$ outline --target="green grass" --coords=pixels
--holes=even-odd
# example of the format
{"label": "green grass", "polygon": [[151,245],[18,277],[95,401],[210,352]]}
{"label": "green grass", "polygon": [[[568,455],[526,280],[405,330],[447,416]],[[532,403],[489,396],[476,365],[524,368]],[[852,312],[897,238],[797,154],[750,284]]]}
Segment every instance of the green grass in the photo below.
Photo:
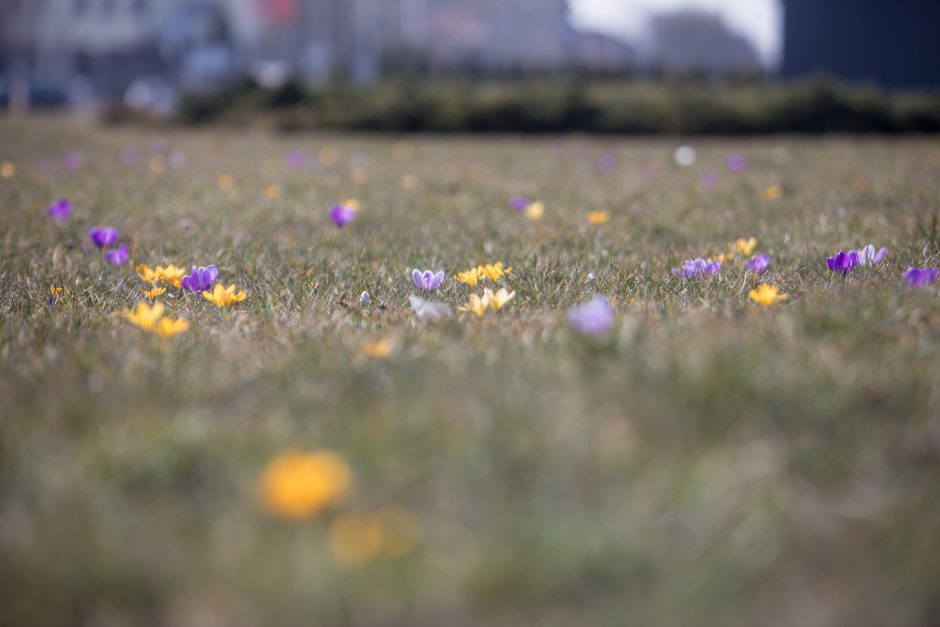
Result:
{"label": "green grass", "polygon": [[[927,626],[940,610],[940,306],[937,289],[909,290],[899,276],[908,267],[940,264],[939,238],[931,218],[940,207],[940,142],[920,139],[698,141],[699,163],[687,170],[672,165],[673,140],[408,138],[409,156],[388,137],[171,132],[165,138],[189,157],[185,170],[152,174],[146,134],[43,118],[0,121],[0,159],[15,162],[17,174],[0,182],[0,625],[400,625]],[[258,502],[257,481],[268,462],[284,450],[340,451],[355,473],[355,490],[334,509],[298,523],[271,517]],[[168,342],[131,326],[121,312],[141,298],[134,263],[218,264],[223,280],[248,290],[248,300],[221,314],[201,297],[171,295],[166,307],[193,327]],[[495,259],[510,265],[515,299],[501,312],[431,324],[415,320],[408,305],[410,267],[457,271]],[[327,529],[336,515],[402,506],[420,521],[423,539],[412,553],[349,570],[331,557]],[[753,235],[774,264],[765,279],[790,295],[790,301],[764,310],[746,299],[753,282],[734,262],[714,282],[683,284],[668,274],[682,259],[722,252],[732,240]],[[563,312],[600,291],[613,301],[619,321],[607,342],[587,342],[568,329]],[[835,279],[824,270],[826,254],[870,242],[891,248],[884,264]],[[113,269],[89,245],[85,231],[98,223],[117,226],[134,251],[131,264]],[[349,196],[363,203],[358,220],[340,232],[327,220],[327,208]],[[536,223],[506,208],[507,197],[519,192],[545,201],[545,217]],[[74,150],[87,157],[82,169],[39,171],[36,162]],[[377,362],[359,354],[363,341],[391,338],[393,355]],[[71,222],[52,222],[44,209],[62,195],[76,206]],[[471,290],[449,278],[438,298],[457,308]],[[726,175],[723,158],[733,150],[749,155],[747,173]],[[305,173],[286,169],[284,155],[304,149],[314,162]],[[146,155],[136,167],[121,166],[121,150],[132,143]],[[599,208],[612,212],[610,224],[592,228],[584,214]],[[717,189],[701,191],[697,180],[706,169],[721,173]],[[600,172],[596,159],[607,152],[617,156],[615,173]],[[340,154],[338,165],[321,165],[315,155],[328,146]],[[761,192],[774,182],[783,185],[783,199],[768,203]],[[223,172],[236,178],[235,193],[216,187]],[[266,199],[261,189],[276,182],[282,198]],[[660,179],[643,177],[649,163],[660,164]],[[402,189],[406,174],[418,176],[417,190]],[[349,180],[354,168],[367,170],[368,182]],[[363,289],[373,294],[370,307],[357,305]],[[49,308],[50,287],[67,287]]]}

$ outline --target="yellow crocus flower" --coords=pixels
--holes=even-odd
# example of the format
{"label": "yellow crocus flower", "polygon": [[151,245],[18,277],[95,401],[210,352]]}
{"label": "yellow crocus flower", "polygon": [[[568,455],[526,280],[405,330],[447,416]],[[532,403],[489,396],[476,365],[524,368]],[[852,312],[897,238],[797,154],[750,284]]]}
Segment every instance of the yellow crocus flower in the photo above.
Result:
{"label": "yellow crocus flower", "polygon": [[526,207],[526,214],[529,219],[533,220],[537,220],[541,219],[544,213],[545,208],[544,204],[540,200],[535,202],[531,203]]}
{"label": "yellow crocus flower", "polygon": [[755,289],[749,291],[749,298],[753,301],[765,307],[769,307],[778,301],[782,301],[788,298],[787,294],[780,293],[778,287],[765,284],[761,284]]}
{"label": "yellow crocus flower", "polygon": [[392,352],[392,342],[386,338],[384,338],[377,341],[363,343],[360,348],[360,352],[364,355],[372,359],[379,360],[386,359]]}
{"label": "yellow crocus flower", "polygon": [[736,253],[740,254],[745,257],[750,257],[757,245],[757,238],[752,237],[747,240],[739,239],[730,245],[729,250],[730,252],[729,257],[733,258]]}
{"label": "yellow crocus flower", "polygon": [[484,290],[484,296],[483,301],[485,301],[489,307],[495,311],[499,311],[508,302],[515,296],[515,291],[509,293],[505,288],[501,288],[494,293],[488,288]]}
{"label": "yellow crocus flower", "polygon": [[471,268],[470,270],[456,274],[456,279],[472,287],[476,286],[480,279],[480,275],[477,268]]}
{"label": "yellow crocus flower", "polygon": [[163,315],[164,311],[164,307],[161,303],[157,303],[151,306],[145,302],[141,301],[136,304],[136,311],[132,311],[126,308],[124,311],[125,315],[130,322],[142,329],[150,331],[155,330],[158,322]]}
{"label": "yellow crocus flower", "polygon": [[349,489],[352,483],[352,473],[344,458],[334,451],[322,450],[309,453],[288,453],[280,455],[267,466],[261,479],[261,493],[268,510],[275,515],[286,518],[297,519],[313,515],[339,500]]}
{"label": "yellow crocus flower", "polygon": [[154,301],[158,297],[162,295],[166,292],[166,288],[154,287],[149,290],[143,289],[142,288],[142,292],[149,300]]}
{"label": "yellow crocus flower", "polygon": [[226,289],[221,283],[215,285],[213,292],[203,291],[202,294],[206,300],[210,301],[218,307],[230,307],[234,304],[245,300],[246,295],[243,291],[239,292],[234,284],[229,285]]}
{"label": "yellow crocus flower", "polygon": [[172,337],[189,329],[189,323],[184,319],[180,318],[175,320],[164,316],[153,330],[157,334],[166,339],[172,338]]}
{"label": "yellow crocus flower", "polygon": [[603,225],[609,222],[610,218],[610,213],[607,211],[594,211],[587,214],[587,219],[589,223],[595,226]]}
{"label": "yellow crocus flower", "polygon": [[161,280],[157,273],[149,264],[141,263],[136,268],[137,276],[143,281],[155,285]]}
{"label": "yellow crocus flower", "polygon": [[473,313],[479,317],[482,317],[486,312],[489,303],[485,295],[483,299],[475,293],[470,295],[466,304],[457,308],[460,311]]}
{"label": "yellow crocus flower", "polygon": [[165,267],[159,265],[156,269],[155,272],[159,280],[170,283],[177,289],[181,288],[181,279],[186,275],[186,270],[171,264]]}

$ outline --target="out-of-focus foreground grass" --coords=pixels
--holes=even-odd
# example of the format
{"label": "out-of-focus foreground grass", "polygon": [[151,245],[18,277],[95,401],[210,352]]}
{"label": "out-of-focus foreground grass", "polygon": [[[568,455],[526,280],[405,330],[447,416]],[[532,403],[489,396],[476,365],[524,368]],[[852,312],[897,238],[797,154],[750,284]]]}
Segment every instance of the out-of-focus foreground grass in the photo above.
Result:
{"label": "out-of-focus foreground grass", "polygon": [[[0,159],[14,163],[15,174],[0,181],[0,623],[11,625],[764,625],[929,626],[940,613],[940,306],[937,288],[910,289],[899,276],[909,266],[937,265],[939,235],[930,216],[940,208],[940,144],[935,140],[765,140],[696,142],[699,161],[689,169],[672,164],[673,140],[386,138],[169,132],[162,140],[134,131],[107,131],[54,118],[0,122]],[[321,449],[341,453],[355,476],[346,499],[310,518],[288,522],[265,511],[257,487],[266,465],[282,452]],[[218,265],[223,281],[247,290],[247,300],[221,312],[200,297],[169,291],[163,303],[193,326],[170,341],[142,332],[121,313],[142,298],[135,264]],[[448,278],[437,298],[457,308],[471,291],[452,275],[496,259],[513,268],[506,284],[518,294],[502,311],[432,323],[415,320],[408,303],[413,267],[447,270]],[[715,281],[682,283],[668,272],[685,258],[712,255],[751,235],[773,262],[764,282],[779,285],[791,300],[765,309],[746,298],[755,282],[735,259]],[[390,508],[406,517],[414,540],[406,551],[343,561],[331,546],[336,520]],[[564,311],[597,293],[608,295],[617,310],[616,329],[607,341],[586,342],[566,326]],[[825,269],[824,256],[871,242],[891,249],[882,265],[834,278]],[[87,240],[89,226],[118,226],[133,256],[124,267],[109,266]],[[326,209],[350,196],[362,203],[357,220],[341,231],[329,222]],[[506,208],[513,193],[541,199],[547,208],[538,222]],[[47,218],[47,205],[63,195],[75,205],[71,221]],[[392,352],[383,360],[363,355],[362,344],[387,339]],[[735,151],[750,159],[745,173],[727,173],[723,159]],[[290,151],[304,151],[310,162],[294,170],[284,160]],[[85,159],[76,170],[62,167],[62,157],[75,150]],[[609,210],[610,223],[592,226],[584,215]],[[134,166],[121,163],[128,145],[141,153]],[[699,181],[708,170],[717,173],[717,186]]]}

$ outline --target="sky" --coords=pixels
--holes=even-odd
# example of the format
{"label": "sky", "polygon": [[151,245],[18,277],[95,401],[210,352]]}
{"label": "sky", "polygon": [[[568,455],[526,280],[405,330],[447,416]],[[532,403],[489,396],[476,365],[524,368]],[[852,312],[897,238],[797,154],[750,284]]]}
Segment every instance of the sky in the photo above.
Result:
{"label": "sky", "polygon": [[782,17],[779,0],[569,0],[575,22],[579,25],[609,33],[635,37],[641,31],[647,17],[651,12],[688,7],[708,9],[720,13],[733,29],[749,37],[754,43],[767,63],[775,64],[779,58],[781,42],[780,21]]}

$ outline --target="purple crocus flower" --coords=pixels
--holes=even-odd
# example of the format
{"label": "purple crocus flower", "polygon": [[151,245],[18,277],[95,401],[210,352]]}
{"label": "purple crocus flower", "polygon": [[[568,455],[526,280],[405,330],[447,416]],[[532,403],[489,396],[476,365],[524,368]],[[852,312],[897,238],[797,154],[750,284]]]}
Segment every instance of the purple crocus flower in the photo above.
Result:
{"label": "purple crocus flower", "polygon": [[845,276],[858,264],[858,255],[856,251],[840,251],[837,255],[827,258],[826,261],[828,268],[831,272],[842,272]]}
{"label": "purple crocus flower", "polygon": [[688,279],[709,277],[718,274],[721,269],[721,264],[716,261],[711,261],[699,258],[684,261],[682,266],[672,269],[671,273],[676,277]]}
{"label": "purple crocus flower", "polygon": [[616,168],[617,162],[616,157],[611,154],[603,154],[598,160],[598,168],[602,171],[607,173],[612,172]]}
{"label": "purple crocus flower", "polygon": [[903,277],[911,287],[925,287],[936,283],[940,269],[936,268],[917,268],[911,267],[903,273]]}
{"label": "purple crocus flower", "polygon": [[48,215],[53,218],[59,220],[64,220],[69,218],[72,213],[72,207],[68,200],[64,198],[62,198],[52,204],[48,209]]}
{"label": "purple crocus flower", "polygon": [[614,313],[612,307],[604,296],[598,295],[591,300],[571,309],[567,313],[568,322],[578,332],[586,335],[599,336],[605,334],[614,323]]}
{"label": "purple crocus flower", "polygon": [[306,168],[307,162],[307,158],[305,154],[298,150],[296,150],[289,153],[286,158],[286,161],[289,168],[297,170]]}
{"label": "purple crocus flower", "polygon": [[207,267],[202,267],[192,266],[190,274],[183,277],[181,284],[184,289],[194,292],[210,291],[215,283],[218,276],[218,269],[214,264]]}
{"label": "purple crocus flower", "polygon": [[125,264],[130,257],[125,244],[121,244],[118,248],[109,250],[103,254],[105,259],[109,264],[120,266]]}
{"label": "purple crocus flower", "polygon": [[726,166],[729,171],[733,173],[740,173],[747,169],[747,158],[742,153],[731,153],[726,159]]}
{"label": "purple crocus flower", "polygon": [[423,272],[414,268],[412,275],[413,282],[418,289],[429,292],[437,290],[444,281],[445,275],[443,271],[435,273],[429,270]]}
{"label": "purple crocus flower", "polygon": [[699,184],[700,188],[705,189],[710,189],[715,188],[718,184],[718,177],[716,173],[709,171],[703,174],[700,179]]}
{"label": "purple crocus flower", "polygon": [[871,244],[870,244],[854,252],[857,256],[858,265],[864,266],[869,265],[874,266],[879,264],[887,254],[887,249],[883,247],[876,251],[875,247]]}
{"label": "purple crocus flower", "polygon": [[139,161],[140,155],[140,151],[136,147],[132,146],[128,146],[123,150],[122,155],[122,160],[123,164],[127,166],[131,166],[135,164]]}
{"label": "purple crocus flower", "polygon": [[119,230],[113,227],[92,227],[88,233],[91,240],[94,245],[99,248],[105,248],[110,247],[117,243],[119,236]]}
{"label": "purple crocus flower", "polygon": [[764,254],[753,256],[746,264],[746,269],[759,275],[763,274],[769,266],[770,261],[768,255]]}
{"label": "purple crocus flower", "polygon": [[339,229],[344,227],[355,219],[356,215],[356,210],[352,207],[344,205],[338,205],[331,208],[329,212],[330,217]]}
{"label": "purple crocus flower", "polygon": [[84,158],[82,154],[73,151],[65,155],[63,162],[64,167],[69,170],[75,170],[81,167],[84,161]]}
{"label": "purple crocus flower", "polygon": [[522,196],[512,196],[509,201],[509,206],[513,209],[517,211],[521,212],[526,210],[530,203],[529,198]]}

